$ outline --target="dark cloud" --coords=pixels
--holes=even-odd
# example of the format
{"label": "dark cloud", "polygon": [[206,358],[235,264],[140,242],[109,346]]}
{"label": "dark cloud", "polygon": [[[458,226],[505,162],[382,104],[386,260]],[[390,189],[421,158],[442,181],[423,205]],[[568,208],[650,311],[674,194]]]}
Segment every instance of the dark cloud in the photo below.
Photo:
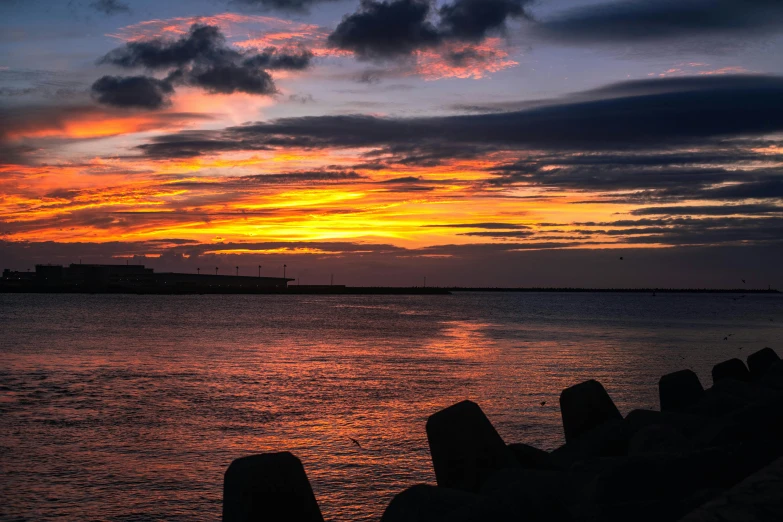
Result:
{"label": "dark cloud", "polygon": [[424,227],[431,228],[474,228],[490,230],[518,230],[529,229],[530,227],[523,225],[509,223],[487,222],[482,222],[478,223],[463,223],[449,224],[427,225]]}
{"label": "dark cloud", "polygon": [[456,67],[468,67],[472,65],[490,62],[494,59],[502,57],[500,52],[488,46],[482,48],[470,47],[462,47],[457,50],[447,47],[439,51],[441,57],[450,65]]}
{"label": "dark cloud", "polygon": [[182,187],[200,188],[229,187],[251,187],[257,185],[285,185],[317,182],[324,183],[361,180],[366,178],[355,171],[342,171],[317,170],[313,171],[291,172],[283,174],[262,174],[245,176],[227,177],[219,181],[195,181],[177,182],[175,186]]}
{"label": "dark cloud", "polygon": [[163,158],[186,158],[212,154],[226,151],[239,150],[246,151],[269,150],[276,146],[303,146],[309,144],[307,140],[281,138],[277,139],[271,138],[265,140],[245,139],[238,137],[234,143],[228,143],[225,139],[225,134],[206,130],[204,131],[184,131],[176,134],[166,135],[153,139],[151,143],[139,146],[148,156]]}
{"label": "dark cloud", "polygon": [[[540,154],[526,155],[526,159],[510,164],[493,166],[489,170],[498,176],[486,182],[492,186],[535,185],[550,188],[610,192],[610,196],[600,198],[601,202],[630,203],[643,203],[694,200],[708,200],[783,199],[783,169],[766,165],[782,162],[783,158],[780,154],[759,153],[760,148],[742,140],[731,140],[699,145],[699,152],[689,150],[667,152],[649,151],[637,151],[606,153]],[[622,195],[615,195],[615,191],[623,191]]]}
{"label": "dark cloud", "polygon": [[522,230],[513,230],[505,231],[491,230],[489,231],[475,231],[462,233],[458,235],[465,236],[499,239],[515,239],[531,237],[535,235],[534,232]]}
{"label": "dark cloud", "polygon": [[405,176],[407,177],[402,177],[385,180],[380,183],[387,184],[403,184],[410,183],[425,182],[424,178],[411,176]]}
{"label": "dark cloud", "polygon": [[194,24],[188,34],[176,40],[155,39],[130,42],[110,52],[98,61],[102,64],[109,64],[124,68],[145,68],[151,70],[166,70],[190,65],[207,66],[234,64],[252,68],[295,70],[303,70],[310,66],[313,57],[312,52],[305,49],[281,49],[269,46],[259,53],[242,53],[229,47],[225,37],[216,26]]}
{"label": "dark cloud", "polygon": [[783,199],[783,173],[782,175],[768,179],[735,184],[702,190],[697,196],[706,199],[720,200],[729,199]]}
{"label": "dark cloud", "polygon": [[442,40],[435,27],[428,21],[431,5],[428,0],[396,0],[384,1],[362,0],[359,10],[355,13],[345,16],[328,39],[329,43],[336,48],[353,52],[361,59],[376,59],[391,58],[408,55],[419,49],[436,46]]}
{"label": "dark cloud", "polygon": [[125,68],[144,68],[152,70],[160,70],[184,66],[194,62],[202,64],[222,63],[239,59],[241,54],[227,46],[225,38],[218,27],[194,24],[188,34],[176,40],[168,40],[158,39],[135,41],[130,42],[119,48],[113,50],[100,59],[98,63],[114,65]]}
{"label": "dark cloud", "polygon": [[[624,219],[606,222],[575,222],[570,224],[571,226],[594,227],[652,227],[647,229],[637,228],[637,230],[650,230],[654,228],[677,226],[681,225],[686,226],[695,226],[698,222],[698,226],[709,228],[720,228],[730,226],[737,226],[754,222],[758,219],[754,217],[697,217],[686,216],[682,217],[678,216],[675,217],[666,216],[662,217],[633,219]],[[546,224],[546,226],[566,226],[562,224]]]}
{"label": "dark cloud", "polygon": [[445,37],[465,41],[480,42],[492,32],[504,32],[506,28],[506,22],[507,18],[527,17],[524,8],[532,0],[456,0],[452,3],[444,5],[439,11],[440,19],[440,32]]}
{"label": "dark cloud", "polygon": [[130,9],[128,5],[118,0],[97,0],[89,4],[92,8],[107,15],[113,15],[123,13],[129,13]]}
{"label": "dark cloud", "polygon": [[779,89],[783,80],[780,76],[748,74],[738,74],[734,75],[720,75],[712,76],[708,75],[673,77],[635,80],[626,81],[610,84],[574,95],[574,99],[595,99],[599,100],[608,98],[648,96],[694,92],[701,92],[709,88],[718,88],[722,90],[741,90],[751,87],[761,89]]}
{"label": "dark cloud", "polygon": [[183,75],[182,83],[203,88],[209,92],[216,93],[230,94],[236,92],[264,95],[276,94],[277,90],[271,75],[262,69],[240,66],[228,63],[220,65],[215,65],[191,70],[189,74]]}
{"label": "dark cloud", "polygon": [[[261,95],[271,95],[278,92],[268,70],[303,70],[311,65],[313,54],[306,49],[281,49],[269,47],[260,52],[240,52],[230,48],[218,27],[194,24],[188,34],[176,40],[155,39],[131,42],[106,54],[99,62],[127,69],[141,68],[152,71],[169,71],[164,80],[147,77],[148,84],[163,81],[168,85],[187,85],[201,88],[213,93],[227,93],[242,92]],[[157,108],[154,104],[148,108]]]}
{"label": "dark cloud", "polygon": [[319,171],[296,172],[281,174],[268,174],[242,177],[241,180],[245,182],[268,184],[315,182],[351,181],[365,179],[365,177],[354,171]]}
{"label": "dark cloud", "polygon": [[337,1],[338,0],[230,0],[230,3],[244,7],[253,8],[264,10],[277,10],[297,12],[306,12],[313,6],[318,4]]}
{"label": "dark cloud", "polygon": [[640,167],[633,164],[623,165],[561,167],[542,160],[534,165],[526,163],[503,166],[492,170],[499,176],[487,183],[497,186],[520,184],[542,185],[567,189],[583,190],[587,189],[608,191],[642,189],[651,189],[659,192],[645,194],[651,198],[655,197],[676,199],[689,196],[697,196],[708,187],[719,183],[752,181],[758,174],[758,170],[767,173],[766,169],[738,169],[718,168],[710,166],[669,166],[661,168]]}
{"label": "dark cloud", "polygon": [[265,49],[260,53],[254,55],[244,60],[243,63],[246,67],[258,67],[271,70],[303,70],[309,68],[312,62],[313,54],[311,51],[303,49],[296,49],[284,51],[274,47],[270,47]]}
{"label": "dark cloud", "polygon": [[596,153],[572,155],[551,155],[540,158],[549,164],[565,166],[609,166],[660,167],[707,164],[714,165],[739,164],[747,164],[759,162],[783,162],[783,154],[767,154],[761,155],[738,145],[727,144],[723,147],[705,147],[699,151],[656,152]]}
{"label": "dark cloud", "polygon": [[[437,47],[446,42],[479,43],[491,33],[501,34],[505,32],[506,22],[509,18],[527,17],[524,8],[531,0],[455,0],[437,10],[439,16],[438,25],[434,24],[433,2],[429,0],[363,0],[355,13],[345,16],[328,40],[333,47],[352,52],[361,59],[385,60],[407,56],[419,50]],[[456,65],[471,61],[484,61],[492,57],[473,48],[447,52],[446,59]]]}
{"label": "dark cloud", "polygon": [[292,94],[288,96],[288,101],[292,103],[298,103],[304,105],[310,103],[315,103],[315,99],[312,94],[306,93],[300,94]]}
{"label": "dark cloud", "polygon": [[599,223],[572,223],[576,226],[603,227],[569,231],[600,240],[605,236],[624,243],[660,244],[672,246],[695,245],[713,245],[733,243],[742,244],[755,244],[770,243],[783,244],[783,213],[778,213],[779,217],[768,215],[749,217],[668,217],[652,219],[624,220]]}
{"label": "dark cloud", "polygon": [[[663,89],[672,83],[676,85],[655,94],[607,97],[595,100],[555,101],[550,105],[515,112],[401,119],[353,115],[288,118],[230,128],[213,133],[211,141],[215,149],[236,150],[249,144],[256,146],[359,147],[453,147],[464,145],[510,150],[535,149],[565,151],[660,150],[664,147],[708,144],[720,139],[757,136],[783,131],[783,77],[748,75],[692,78],[685,84],[680,80],[657,79]],[[161,136],[141,149],[158,155],[178,154],[180,136]]]}
{"label": "dark cloud", "polygon": [[508,112],[513,112],[550,104],[552,100],[525,100],[523,101],[484,102],[482,103],[468,103],[452,104],[447,107],[450,110],[458,112],[477,113]]}
{"label": "dark cloud", "polygon": [[575,8],[534,25],[535,33],[546,38],[569,43],[634,42],[656,41],[720,35],[751,37],[783,28],[783,3],[778,0],[626,0]]}
{"label": "dark cloud", "polygon": [[[750,199],[771,201],[778,200],[783,201],[783,169],[753,169],[733,168],[725,170],[723,174],[715,173],[716,180],[709,182],[699,181],[698,176],[693,179],[685,176],[678,180],[674,178],[667,180],[667,184],[660,184],[655,188],[621,196],[617,199],[632,203],[655,203],[696,200],[741,201]],[[638,186],[643,188],[644,181],[640,180]]]}
{"label": "dark cloud", "polygon": [[[492,186],[533,185],[579,190],[625,191],[634,190],[639,192],[625,193],[621,201],[636,202],[650,200],[710,199],[714,200],[780,198],[783,180],[783,170],[776,168],[758,168],[756,164],[774,160],[752,152],[722,153],[704,145],[704,151],[697,154],[688,152],[665,154],[652,153],[649,157],[638,153],[627,155],[564,154],[556,157],[546,154],[515,163],[490,167],[490,171],[498,176],[486,182]],[[703,155],[703,163],[694,162]],[[742,160],[751,156],[753,163]],[[681,157],[682,163],[674,162]],[[628,158],[627,164],[621,161]]]}
{"label": "dark cloud", "polygon": [[165,81],[143,76],[124,77],[104,76],[93,83],[91,89],[94,97],[101,103],[117,107],[152,109],[158,109],[168,104],[168,97],[173,91],[171,84]]}
{"label": "dark cloud", "polygon": [[685,225],[679,225],[662,230],[654,229],[617,231],[615,235],[622,236],[620,240],[626,243],[649,244],[662,244],[674,246],[691,245],[748,244],[783,244],[783,219],[771,218],[760,218],[726,222],[717,225],[709,220],[695,220]]}
{"label": "dark cloud", "polygon": [[493,147],[485,145],[454,144],[444,143],[429,143],[427,144],[395,144],[368,152],[365,156],[382,162],[387,165],[394,165],[432,167],[460,159],[468,160],[483,156],[497,149]]}
{"label": "dark cloud", "polygon": [[[783,215],[783,206],[772,205],[768,204],[746,204],[742,205],[709,205],[687,206],[650,207],[637,209],[631,212],[632,215],[742,215]],[[783,241],[783,234],[781,238]]]}

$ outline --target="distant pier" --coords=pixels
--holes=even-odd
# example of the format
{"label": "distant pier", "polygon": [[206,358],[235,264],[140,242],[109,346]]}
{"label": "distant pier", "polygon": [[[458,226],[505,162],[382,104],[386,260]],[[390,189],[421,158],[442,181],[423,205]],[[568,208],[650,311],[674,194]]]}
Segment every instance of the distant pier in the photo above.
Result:
{"label": "distant pier", "polygon": [[138,265],[72,264],[66,267],[58,265],[36,265],[35,272],[4,270],[0,282],[0,292],[9,293],[79,293],[163,295],[216,294],[297,294],[344,295],[449,295],[449,290],[438,288],[412,287],[348,287],[344,285],[288,285],[296,279],[289,278],[228,275],[209,274],[155,273],[153,269]]}

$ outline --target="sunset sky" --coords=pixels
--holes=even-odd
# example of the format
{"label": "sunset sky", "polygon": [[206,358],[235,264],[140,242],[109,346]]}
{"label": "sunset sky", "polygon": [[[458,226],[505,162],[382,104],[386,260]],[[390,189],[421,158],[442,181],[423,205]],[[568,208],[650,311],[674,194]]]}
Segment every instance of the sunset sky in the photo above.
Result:
{"label": "sunset sky", "polygon": [[783,2],[776,0],[387,0],[0,0],[0,268],[25,270],[37,263],[140,262],[159,270],[194,271],[200,267],[240,267],[246,274],[282,275],[282,264],[305,284],[336,283],[364,285],[441,285],[540,286],[724,286],[783,287]]}

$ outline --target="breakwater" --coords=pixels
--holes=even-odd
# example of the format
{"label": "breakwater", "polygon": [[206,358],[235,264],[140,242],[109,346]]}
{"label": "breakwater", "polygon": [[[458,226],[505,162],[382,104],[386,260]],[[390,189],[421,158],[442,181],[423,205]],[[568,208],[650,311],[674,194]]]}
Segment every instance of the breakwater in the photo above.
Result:
{"label": "breakwater", "polygon": [[[663,375],[659,382],[660,410],[635,409],[623,417],[602,384],[592,379],[563,390],[559,398],[566,444],[550,452],[521,443],[504,442],[478,404],[466,400],[431,415],[425,425],[437,485],[417,484],[396,495],[383,514],[382,522],[509,521],[684,521],[742,520],[767,521],[783,520],[783,363],[776,352],[769,347],[747,356],[747,363],[735,358],[716,364],[712,369],[713,385],[706,390],[691,369]],[[288,452],[245,457],[234,461],[225,473],[223,515],[224,522],[256,521],[323,522],[322,514],[301,462]]]}

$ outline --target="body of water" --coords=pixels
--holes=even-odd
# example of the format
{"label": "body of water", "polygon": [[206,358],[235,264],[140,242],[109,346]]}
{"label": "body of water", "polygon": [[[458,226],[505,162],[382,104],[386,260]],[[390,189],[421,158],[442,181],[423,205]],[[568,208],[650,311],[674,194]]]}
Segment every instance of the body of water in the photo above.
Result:
{"label": "body of water", "polygon": [[602,382],[624,414],[637,407],[658,408],[657,381],[663,373],[691,367],[708,386],[712,364],[769,346],[783,355],[783,297],[774,295],[658,294],[459,293],[451,296],[220,296],[0,295],[0,517],[4,520],[219,520],[223,473],[233,458],[255,453],[289,450],[303,461],[326,519],[337,521],[377,520],[393,495],[416,482],[434,482],[424,427],[430,413],[467,398],[479,403],[507,442],[524,442],[548,450],[563,443],[558,400],[561,389],[593,377]]}

